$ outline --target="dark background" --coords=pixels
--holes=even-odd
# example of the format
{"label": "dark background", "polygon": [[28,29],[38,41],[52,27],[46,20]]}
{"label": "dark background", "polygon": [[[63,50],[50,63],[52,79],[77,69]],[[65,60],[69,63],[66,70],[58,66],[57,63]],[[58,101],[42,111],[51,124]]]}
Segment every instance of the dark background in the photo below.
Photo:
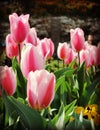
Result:
{"label": "dark background", "polygon": [[[83,25],[81,26],[84,30],[86,35],[87,34],[90,32],[91,29],[93,31],[95,36],[97,37],[97,41],[99,41],[100,39],[100,28],[99,24],[100,19],[99,14],[100,16],[100,1],[98,0],[0,0],[0,61],[1,63],[1,59],[2,53],[5,48],[5,40],[6,36],[9,32],[9,14],[11,14],[15,11],[18,15],[25,14],[29,13],[32,21],[38,19],[41,21],[37,20],[35,24],[33,23],[31,24],[34,26],[36,25],[38,28],[38,25],[42,27],[47,25],[48,24],[48,17],[55,17],[57,18],[58,16],[58,19],[55,19],[58,21],[57,24],[58,24],[60,16],[68,16],[66,17],[73,19],[73,17],[75,21],[78,19],[83,19],[85,22],[87,18],[87,22]],[[59,30],[60,26],[56,25],[56,22],[53,19],[53,23],[50,31],[51,35],[50,36],[48,32],[48,37],[51,37],[54,42],[57,43],[61,41],[62,42],[68,39],[65,38],[69,38],[69,32],[66,34],[62,33],[64,32],[59,32]],[[40,33],[38,37],[42,37],[42,38],[46,36],[44,33],[43,36],[40,35],[42,34]],[[68,28],[68,26],[72,26],[70,25],[69,25],[65,27]],[[39,33],[41,31],[39,27]],[[55,28],[58,28],[58,31],[57,29]],[[44,23],[45,21],[45,25]],[[43,25],[40,25],[41,24]],[[55,30],[56,29],[56,32]],[[57,34],[58,33],[60,34]]]}

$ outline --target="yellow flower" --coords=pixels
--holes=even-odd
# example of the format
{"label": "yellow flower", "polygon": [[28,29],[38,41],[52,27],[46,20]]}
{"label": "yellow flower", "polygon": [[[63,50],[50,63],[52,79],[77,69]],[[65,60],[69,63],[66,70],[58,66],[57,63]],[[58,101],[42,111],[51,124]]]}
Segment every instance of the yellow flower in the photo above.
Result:
{"label": "yellow flower", "polygon": [[[75,110],[76,113],[79,114],[82,112],[83,114],[83,118],[88,119],[86,120],[90,120],[93,119],[95,124],[95,125],[99,125],[100,123],[100,119],[99,108],[97,104],[93,104],[91,105],[87,105],[84,110],[84,107],[80,106],[77,106]],[[70,117],[70,120],[69,120],[71,123],[74,119],[74,117]]]}
{"label": "yellow flower", "polygon": [[76,113],[79,114],[82,112],[83,113],[84,112],[84,108],[80,106],[77,106],[75,110]]}
{"label": "yellow flower", "polygon": [[97,104],[94,104],[86,106],[86,109],[85,107],[83,117],[86,119],[90,120],[92,118],[93,119],[95,124],[98,125],[100,124],[100,114],[98,112],[98,105]]}
{"label": "yellow flower", "polygon": [[74,117],[71,116],[69,120],[69,122],[73,122],[74,121]]}

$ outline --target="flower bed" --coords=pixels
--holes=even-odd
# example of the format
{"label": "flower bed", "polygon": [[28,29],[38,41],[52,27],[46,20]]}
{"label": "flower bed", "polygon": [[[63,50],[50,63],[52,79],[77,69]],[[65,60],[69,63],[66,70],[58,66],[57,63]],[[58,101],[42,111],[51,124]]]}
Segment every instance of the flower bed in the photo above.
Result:
{"label": "flower bed", "polygon": [[54,45],[53,41],[49,38],[45,38],[41,40],[37,37],[36,31],[34,27],[31,28],[29,22],[29,14],[18,16],[15,12],[9,16],[10,26],[10,33],[6,37],[6,54],[12,61],[12,66],[0,66],[0,125],[0,129],[4,129],[7,130],[11,129],[15,130],[19,129],[38,130],[55,130],[53,129],[62,130],[60,129],[68,130],[72,130],[80,129],[78,130],[88,129],[92,130],[100,128],[100,103],[99,99],[100,89],[100,67],[99,69],[100,61],[99,53],[100,51],[100,43],[98,46],[94,46],[85,41],[83,29],[79,28],[71,29],[70,32],[70,45],[66,42],[58,44],[57,53],[58,58],[55,60],[53,56],[54,52]]}

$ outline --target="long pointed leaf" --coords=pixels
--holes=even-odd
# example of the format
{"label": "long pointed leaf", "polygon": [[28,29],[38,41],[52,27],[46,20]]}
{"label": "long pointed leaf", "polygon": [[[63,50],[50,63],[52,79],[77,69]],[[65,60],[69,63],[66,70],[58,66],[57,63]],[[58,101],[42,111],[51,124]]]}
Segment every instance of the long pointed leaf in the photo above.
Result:
{"label": "long pointed leaf", "polygon": [[18,115],[18,117],[19,115],[25,127],[29,129],[27,130],[40,130],[41,128],[41,130],[45,129],[42,127],[44,127],[43,123],[44,119],[39,115],[39,113],[34,110],[26,105],[19,102],[13,97],[8,97],[4,96],[5,107],[9,115],[13,114],[11,113],[15,111],[16,111]]}

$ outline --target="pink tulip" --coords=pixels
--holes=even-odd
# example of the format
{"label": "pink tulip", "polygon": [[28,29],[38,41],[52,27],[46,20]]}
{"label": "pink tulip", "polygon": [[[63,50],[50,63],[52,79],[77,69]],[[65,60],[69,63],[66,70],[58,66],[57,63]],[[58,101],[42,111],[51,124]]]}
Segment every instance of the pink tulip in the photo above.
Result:
{"label": "pink tulip", "polygon": [[36,46],[38,43],[37,38],[37,34],[35,28],[31,28],[29,32],[26,37],[25,41],[26,43],[30,43]]}
{"label": "pink tulip", "polygon": [[18,56],[18,44],[16,44],[14,40],[12,38],[10,34],[9,33],[6,37],[6,54],[9,58],[13,58],[14,56]]}
{"label": "pink tulip", "polygon": [[28,21],[29,19],[29,14],[25,15],[21,15],[19,16],[15,13],[11,14],[13,15],[9,15],[10,27],[10,29],[12,37],[16,43],[20,43],[23,42],[29,30],[30,26]]}
{"label": "pink tulip", "polygon": [[74,29],[76,30],[72,29],[70,31],[71,44],[73,49],[79,52],[80,50],[85,49],[85,42],[84,33],[82,29],[78,28]]}
{"label": "pink tulip", "polygon": [[90,59],[91,65],[97,65],[98,63],[98,48],[95,46],[91,45],[90,49],[89,47],[90,55]]}
{"label": "pink tulip", "polygon": [[44,69],[45,61],[42,54],[40,49],[39,46],[34,46],[31,44],[27,44],[23,47],[21,57],[21,68],[23,75],[27,78],[29,72],[32,71],[43,69]]}
{"label": "pink tulip", "polygon": [[28,76],[27,89],[27,98],[28,102],[32,108],[38,109],[40,110],[44,108],[49,106],[54,98],[54,91],[55,81],[55,77],[53,73],[50,73],[46,70],[38,70],[34,72],[31,71]]}
{"label": "pink tulip", "polygon": [[2,95],[2,90],[0,86],[0,98]]}
{"label": "pink tulip", "polygon": [[100,65],[100,43],[99,41],[97,48],[97,64]]}
{"label": "pink tulip", "polygon": [[64,43],[59,43],[57,50],[57,52],[58,58],[63,60],[67,58],[68,58],[69,48],[69,43],[68,45],[65,41]]}
{"label": "pink tulip", "polygon": [[53,55],[54,51],[54,44],[51,39],[47,38],[45,38],[41,40],[40,43],[42,51],[43,54],[46,59],[50,59]]}
{"label": "pink tulip", "polygon": [[87,42],[89,41],[85,41],[85,49],[89,49],[92,45]]}
{"label": "pink tulip", "polygon": [[86,68],[87,68],[91,65],[90,60],[90,54],[89,50],[81,50],[80,53],[80,63],[81,65],[84,61],[86,64]]}
{"label": "pink tulip", "polygon": [[4,66],[0,66],[0,86],[2,86],[2,87],[9,96],[13,95],[15,92],[17,83],[16,80],[16,76],[12,68],[13,67]]}
{"label": "pink tulip", "polygon": [[64,63],[66,64],[70,64],[75,58],[76,60],[77,55],[76,54],[72,49],[73,48],[69,48],[68,55],[66,59],[64,59]]}

